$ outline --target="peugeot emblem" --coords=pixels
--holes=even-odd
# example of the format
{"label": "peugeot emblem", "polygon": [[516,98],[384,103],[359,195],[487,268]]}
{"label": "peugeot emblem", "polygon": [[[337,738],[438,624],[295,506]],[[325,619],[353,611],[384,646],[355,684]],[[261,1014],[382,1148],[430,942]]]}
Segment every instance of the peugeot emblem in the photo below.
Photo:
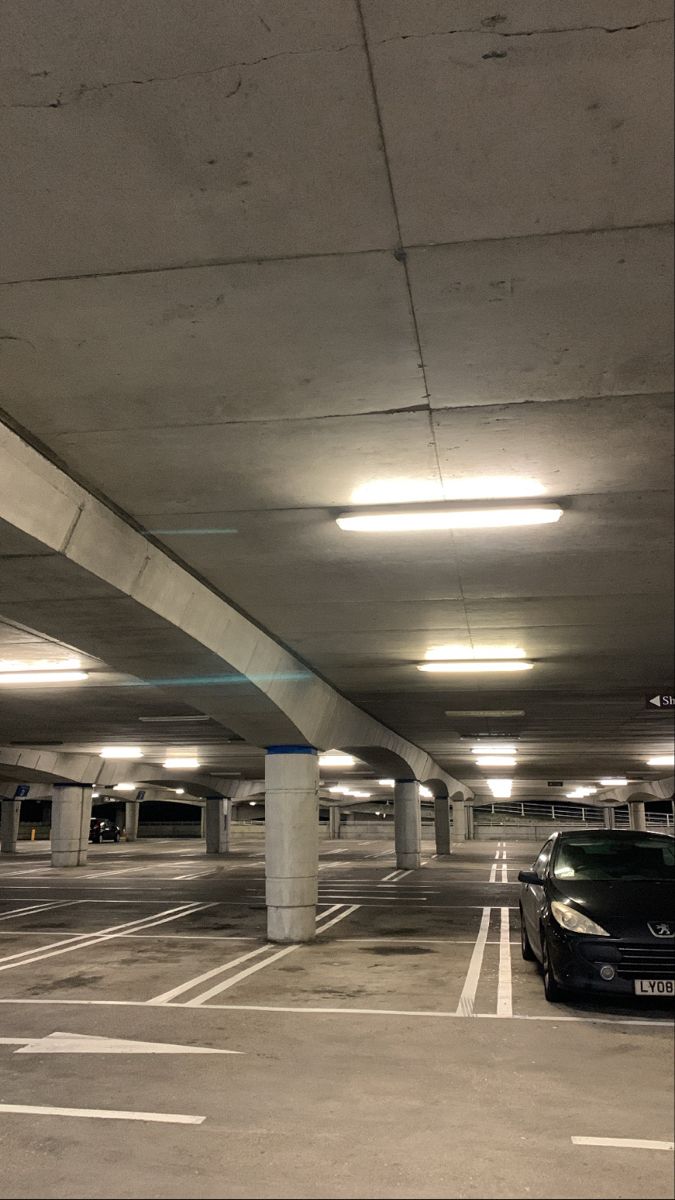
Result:
{"label": "peugeot emblem", "polygon": [[661,938],[670,937],[675,937],[675,924],[663,922],[656,922],[654,923],[648,923],[648,927],[653,936]]}

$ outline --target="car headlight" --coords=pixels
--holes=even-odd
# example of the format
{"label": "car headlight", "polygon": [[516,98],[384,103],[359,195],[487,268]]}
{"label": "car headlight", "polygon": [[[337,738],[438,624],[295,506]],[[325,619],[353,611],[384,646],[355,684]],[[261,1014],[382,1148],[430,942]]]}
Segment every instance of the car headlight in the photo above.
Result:
{"label": "car headlight", "polygon": [[591,919],[565,903],[554,900],[551,903],[551,911],[557,922],[566,930],[579,934],[597,936],[611,936],[607,931]]}

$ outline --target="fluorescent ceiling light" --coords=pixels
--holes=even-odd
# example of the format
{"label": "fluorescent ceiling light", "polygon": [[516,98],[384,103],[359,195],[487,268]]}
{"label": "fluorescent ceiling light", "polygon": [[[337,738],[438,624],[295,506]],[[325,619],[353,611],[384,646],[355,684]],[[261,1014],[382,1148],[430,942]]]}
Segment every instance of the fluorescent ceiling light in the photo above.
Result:
{"label": "fluorescent ceiling light", "polygon": [[508,743],[504,744],[498,743],[487,744],[477,744],[473,746],[472,751],[473,754],[487,755],[512,754],[518,753],[515,745]]}
{"label": "fluorescent ceiling light", "polygon": [[525,714],[525,710],[445,710],[444,715],[450,718],[512,718],[523,717]]}
{"label": "fluorescent ceiling light", "polygon": [[624,777],[607,777],[599,780],[599,783],[603,786],[623,786],[628,784],[629,780]]}
{"label": "fluorescent ceiling light", "polygon": [[139,747],[123,747],[108,746],[102,748],[99,756],[106,759],[115,759],[128,760],[139,759],[143,757],[143,753]]}
{"label": "fluorescent ceiling light", "polygon": [[116,791],[134,791],[137,787],[137,783],[119,783],[114,785],[113,790]]}
{"label": "fluorescent ceiling light", "polygon": [[342,513],[336,520],[339,527],[344,531],[365,532],[403,532],[498,528],[536,525],[557,522],[562,515],[562,509],[558,505],[544,504],[543,505],[463,508],[453,507],[422,507],[418,510],[411,509],[382,512],[375,511]]}
{"label": "fluorescent ceiling light", "polygon": [[354,765],[356,760],[353,756],[334,751],[330,751],[319,756],[319,765],[322,767],[350,767]]}
{"label": "fluorescent ceiling light", "polygon": [[659,755],[646,760],[648,765],[653,766],[671,766],[675,764],[675,756],[671,755]]}
{"label": "fluorescent ceiling light", "polygon": [[199,768],[200,762],[196,757],[176,757],[166,759],[163,763],[163,768],[168,769],[174,768],[191,770]]}
{"label": "fluorescent ceiling light", "polygon": [[421,785],[419,791],[421,797],[426,798],[433,798],[433,793],[430,789],[425,786]]}
{"label": "fluorescent ceiling light", "polygon": [[417,669],[423,672],[432,673],[482,673],[526,671],[532,669],[533,664],[522,660],[512,661],[484,661],[470,660],[472,661],[452,662],[433,661],[417,664]]}
{"label": "fluorescent ceiling light", "polygon": [[174,789],[174,791],[176,795],[180,795],[185,794],[185,789],[181,788],[176,788],[178,789]]}
{"label": "fluorescent ceiling light", "polygon": [[20,660],[0,660],[0,673],[26,673],[35,671],[46,672],[79,670],[82,662],[77,658],[57,660],[35,660],[31,662]]}
{"label": "fluorescent ceiling light", "polygon": [[141,716],[137,719],[141,722],[152,723],[172,723],[195,722],[207,722],[212,719],[207,715],[198,714],[196,715],[158,716]]}
{"label": "fluorescent ceiling light", "polygon": [[429,649],[424,656],[426,660],[474,660],[497,659],[523,659],[527,656],[524,649],[512,646],[506,647],[469,647],[461,645],[446,645]]}
{"label": "fluorescent ceiling light", "polygon": [[92,792],[92,799],[98,798],[100,795],[100,793],[98,792]]}
{"label": "fluorescent ceiling light", "polygon": [[356,798],[369,798],[373,795],[371,792],[357,791],[356,790],[349,793],[351,795]]}
{"label": "fluorescent ceiling light", "polygon": [[329,793],[333,794],[344,795],[351,795],[352,793],[350,788],[343,786],[333,786],[328,789]]}
{"label": "fluorescent ceiling light", "polygon": [[19,684],[27,683],[31,684],[44,683],[61,683],[81,681],[88,679],[87,673],[80,671],[60,671],[56,670],[44,671],[31,671],[22,672],[0,672],[0,685]]}
{"label": "fluorescent ceiling light", "polygon": [[511,796],[513,780],[501,778],[499,779],[493,779],[488,781],[489,788],[495,798],[508,798]]}
{"label": "fluorescent ceiling light", "polygon": [[484,757],[480,757],[475,760],[477,766],[485,768],[506,767],[512,767],[516,765],[517,761],[515,757],[498,755],[491,755]]}
{"label": "fluorescent ceiling light", "polygon": [[546,489],[540,482],[529,477],[513,476],[476,476],[450,480],[443,483],[435,479],[423,479],[401,478],[373,480],[359,487],[352,493],[351,500],[353,504],[371,505],[401,503],[422,503],[450,501],[509,499],[545,495]]}
{"label": "fluorescent ceiling light", "polygon": [[395,779],[380,779],[376,782],[381,786],[392,788],[395,786]]}

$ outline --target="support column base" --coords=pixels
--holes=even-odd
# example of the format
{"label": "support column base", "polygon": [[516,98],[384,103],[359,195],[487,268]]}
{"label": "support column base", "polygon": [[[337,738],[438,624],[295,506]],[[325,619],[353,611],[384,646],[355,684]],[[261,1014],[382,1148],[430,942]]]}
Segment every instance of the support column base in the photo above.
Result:
{"label": "support column base", "polygon": [[421,861],[421,853],[411,852],[397,852],[396,859],[398,869],[416,869],[420,867]]}
{"label": "support column base", "polygon": [[312,941],[316,935],[316,912],[315,905],[304,907],[282,907],[268,906],[267,913],[267,935],[269,940],[278,943],[296,943]]}
{"label": "support column base", "polygon": [[74,867],[87,866],[86,850],[82,858],[82,854],[79,850],[71,851],[52,851],[51,860],[52,867]]}

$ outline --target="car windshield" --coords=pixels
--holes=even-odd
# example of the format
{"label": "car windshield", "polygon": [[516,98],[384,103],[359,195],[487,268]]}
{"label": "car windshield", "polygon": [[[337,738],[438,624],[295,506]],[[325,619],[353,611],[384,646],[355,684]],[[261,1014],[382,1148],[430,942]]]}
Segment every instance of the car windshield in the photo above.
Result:
{"label": "car windshield", "polygon": [[553,876],[559,879],[596,881],[611,880],[634,881],[672,881],[675,862],[675,841],[669,838],[650,838],[642,836],[614,838],[591,838],[581,834],[577,837],[564,838],[559,843],[553,867]]}

